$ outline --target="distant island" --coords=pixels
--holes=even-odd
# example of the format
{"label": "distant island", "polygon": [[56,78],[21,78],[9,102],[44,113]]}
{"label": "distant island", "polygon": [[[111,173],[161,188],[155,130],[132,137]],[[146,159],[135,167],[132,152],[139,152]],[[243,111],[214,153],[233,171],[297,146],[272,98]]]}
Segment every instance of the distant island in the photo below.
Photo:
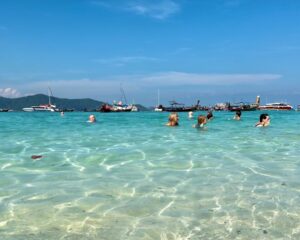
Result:
{"label": "distant island", "polygon": [[[22,111],[23,108],[28,107],[34,106],[42,104],[47,104],[49,100],[47,95],[41,94],[37,94],[35,95],[17,98],[10,98],[0,97],[0,109],[10,109],[16,111]],[[80,99],[69,99],[65,98],[51,97],[51,102],[56,105],[60,109],[72,109],[75,111],[94,111],[102,106],[106,102],[99,101],[92,99],[88,98]],[[140,111],[148,111],[149,109],[137,103],[136,105]]]}

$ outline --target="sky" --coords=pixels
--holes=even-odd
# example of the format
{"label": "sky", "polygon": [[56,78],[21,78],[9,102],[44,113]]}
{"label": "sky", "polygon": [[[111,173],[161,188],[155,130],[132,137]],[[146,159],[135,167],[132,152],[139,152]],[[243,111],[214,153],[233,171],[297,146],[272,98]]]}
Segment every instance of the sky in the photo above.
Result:
{"label": "sky", "polygon": [[294,0],[122,0],[0,0],[0,96],[17,97],[41,93],[47,94],[47,86],[51,87],[54,96],[72,98],[90,98],[110,102],[121,99],[120,86],[124,89],[129,102],[141,103],[147,106],[157,105],[159,88],[161,103],[166,104],[171,100],[191,104],[199,100],[205,105],[228,101],[234,102],[243,101],[254,101],[257,94],[261,96],[262,102],[285,101],[300,105],[300,1]]}

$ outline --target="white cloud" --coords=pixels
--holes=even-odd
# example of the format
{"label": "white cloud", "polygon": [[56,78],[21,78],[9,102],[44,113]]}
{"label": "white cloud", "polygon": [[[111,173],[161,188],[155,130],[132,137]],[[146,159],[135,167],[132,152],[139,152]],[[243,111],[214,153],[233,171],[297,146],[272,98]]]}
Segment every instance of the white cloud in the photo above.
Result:
{"label": "white cloud", "polygon": [[266,81],[277,80],[281,78],[282,76],[278,74],[203,74],[180,72],[165,72],[161,73],[155,74],[143,77],[142,80],[143,82],[151,84],[172,85],[172,86],[177,85],[177,86],[184,85],[222,85],[235,84],[252,83],[256,83]]}
{"label": "white cloud", "polygon": [[108,58],[106,58],[92,60],[98,63],[105,64],[111,64],[119,66],[122,66],[131,63],[136,63],[148,61],[159,61],[159,59],[150,57],[140,56],[128,56],[124,57]]}
{"label": "white cloud", "polygon": [[133,0],[126,2],[108,2],[97,0],[89,2],[93,5],[106,8],[109,9],[113,9],[123,11],[131,12],[135,14],[157,19],[162,20],[167,18],[180,11],[180,9],[181,9],[179,4],[172,0]]}
{"label": "white cloud", "polygon": [[140,15],[148,16],[153,18],[163,20],[180,11],[180,5],[175,2],[171,0],[165,0],[161,1],[136,1],[129,4],[128,10]]}
{"label": "white cloud", "polygon": [[20,97],[21,95],[21,94],[18,90],[11,88],[0,88],[0,96],[9,98],[13,98]]}

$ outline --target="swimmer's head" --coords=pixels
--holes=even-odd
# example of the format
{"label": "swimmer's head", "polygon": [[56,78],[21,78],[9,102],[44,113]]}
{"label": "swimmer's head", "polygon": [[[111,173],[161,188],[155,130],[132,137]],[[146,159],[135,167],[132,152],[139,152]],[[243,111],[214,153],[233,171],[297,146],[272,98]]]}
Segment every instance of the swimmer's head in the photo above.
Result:
{"label": "swimmer's head", "polygon": [[171,126],[177,126],[178,124],[179,118],[177,113],[171,113],[169,116],[169,123],[167,123]]}
{"label": "swimmer's head", "polygon": [[208,120],[209,120],[214,117],[213,116],[213,115],[211,111],[209,112],[208,112],[207,116],[206,116]]}
{"label": "swimmer's head", "polygon": [[89,122],[96,122],[96,118],[95,115],[90,115],[89,118]]}
{"label": "swimmer's head", "polygon": [[265,114],[261,114],[260,117],[260,122],[262,123],[266,123],[270,121],[270,118],[268,114],[264,113]]}
{"label": "swimmer's head", "polygon": [[198,118],[198,125],[202,125],[206,124],[207,121],[205,116],[203,115],[199,115]]}

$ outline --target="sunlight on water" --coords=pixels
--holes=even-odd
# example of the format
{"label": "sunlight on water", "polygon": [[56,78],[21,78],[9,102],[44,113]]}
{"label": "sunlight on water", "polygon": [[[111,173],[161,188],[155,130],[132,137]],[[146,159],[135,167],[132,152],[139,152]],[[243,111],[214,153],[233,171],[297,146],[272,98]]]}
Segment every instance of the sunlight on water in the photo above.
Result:
{"label": "sunlight on water", "polygon": [[[98,122],[94,124],[86,123],[89,113],[66,113],[63,118],[57,113],[0,113],[0,129],[0,239],[159,239],[164,240],[179,239],[300,239],[300,143],[300,114],[296,112],[271,112],[271,126],[267,128],[254,128],[260,112],[244,113],[240,122],[232,120],[233,113],[217,112],[213,121],[209,122],[207,132],[191,128],[196,119],[189,120],[186,113],[180,114],[180,126],[175,128],[166,127],[167,113],[136,113],[96,114]],[[31,155],[42,155],[42,158],[32,159]]]}

